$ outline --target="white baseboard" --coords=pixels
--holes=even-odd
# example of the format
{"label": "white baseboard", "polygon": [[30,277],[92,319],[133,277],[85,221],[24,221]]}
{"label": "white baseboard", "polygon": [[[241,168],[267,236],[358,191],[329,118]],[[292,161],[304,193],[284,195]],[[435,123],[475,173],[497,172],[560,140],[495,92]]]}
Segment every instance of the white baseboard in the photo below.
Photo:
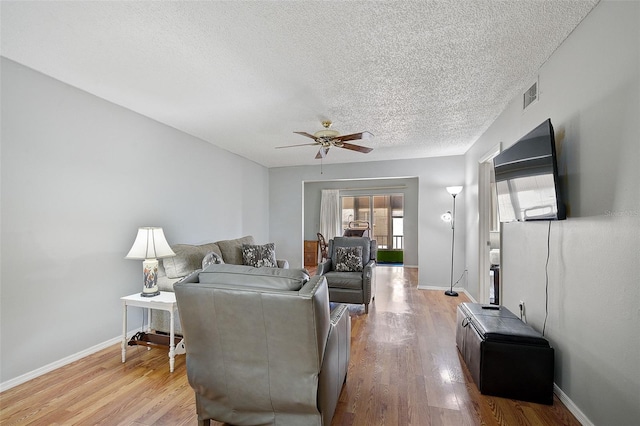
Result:
{"label": "white baseboard", "polygon": [[554,382],[554,392],[559,399],[576,418],[583,426],[595,426],[579,408],[575,404]]}
{"label": "white baseboard", "polygon": [[[450,289],[450,286],[442,287],[444,286],[426,285],[418,285],[417,288],[421,290],[431,290],[446,291]],[[462,288],[454,288],[454,291],[461,292],[465,294],[473,303],[478,303],[475,299],[466,289]]]}
{"label": "white baseboard", "polygon": [[378,263],[377,262],[376,267],[401,267],[406,268],[417,269],[418,267],[417,265],[397,264],[392,264]]}
{"label": "white baseboard", "polygon": [[449,289],[449,286],[445,287],[434,285],[424,285],[418,284],[417,288],[421,290],[440,290],[444,291]]}
{"label": "white baseboard", "polygon": [[[0,392],[3,392],[21,384],[69,364],[111,346],[122,342],[122,335],[98,344],[94,346],[54,362],[22,375],[4,382],[0,383]],[[140,330],[135,330],[128,333],[128,339],[132,336]]]}

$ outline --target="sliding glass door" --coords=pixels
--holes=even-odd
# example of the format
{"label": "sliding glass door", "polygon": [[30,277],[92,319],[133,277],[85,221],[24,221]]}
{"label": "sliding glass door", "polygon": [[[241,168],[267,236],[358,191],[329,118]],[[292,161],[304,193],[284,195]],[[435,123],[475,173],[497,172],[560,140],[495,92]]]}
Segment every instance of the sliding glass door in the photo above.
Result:
{"label": "sliding glass door", "polygon": [[379,249],[391,249],[402,250],[404,243],[403,225],[404,207],[404,194],[392,194],[388,195],[341,196],[342,226],[345,235],[367,235],[376,240]]}

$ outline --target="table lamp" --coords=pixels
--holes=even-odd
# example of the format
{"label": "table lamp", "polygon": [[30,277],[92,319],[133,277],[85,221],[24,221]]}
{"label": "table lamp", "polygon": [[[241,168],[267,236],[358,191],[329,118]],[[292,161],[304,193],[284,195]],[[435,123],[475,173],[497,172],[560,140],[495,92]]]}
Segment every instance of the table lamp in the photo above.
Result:
{"label": "table lamp", "polygon": [[125,257],[127,259],[136,259],[143,260],[143,290],[140,296],[149,297],[155,296],[160,294],[157,284],[158,260],[156,259],[170,257],[177,255],[171,249],[165,238],[162,227],[140,227],[135,240],[129,252]]}

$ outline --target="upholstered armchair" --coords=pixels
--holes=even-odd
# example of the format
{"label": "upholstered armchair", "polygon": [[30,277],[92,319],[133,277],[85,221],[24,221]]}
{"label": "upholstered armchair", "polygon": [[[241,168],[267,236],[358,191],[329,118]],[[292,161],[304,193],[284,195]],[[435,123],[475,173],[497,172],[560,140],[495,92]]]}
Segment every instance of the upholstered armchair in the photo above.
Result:
{"label": "upholstered armchair", "polygon": [[186,344],[187,379],[195,392],[199,425],[209,425],[211,420],[237,425],[267,425],[290,426],[308,425],[329,426],[331,422],[346,376],[349,360],[351,323],[346,305],[336,304],[331,311],[326,279],[320,276],[308,277],[306,270],[269,268],[214,264],[174,285]]}
{"label": "upholstered armchair", "polygon": [[377,250],[377,244],[375,240],[371,240],[367,237],[336,237],[328,242],[328,259],[318,265],[317,274],[325,277],[328,284],[330,301],[334,302],[354,304],[364,304],[366,314],[369,304],[375,297],[376,280],[375,273]]}

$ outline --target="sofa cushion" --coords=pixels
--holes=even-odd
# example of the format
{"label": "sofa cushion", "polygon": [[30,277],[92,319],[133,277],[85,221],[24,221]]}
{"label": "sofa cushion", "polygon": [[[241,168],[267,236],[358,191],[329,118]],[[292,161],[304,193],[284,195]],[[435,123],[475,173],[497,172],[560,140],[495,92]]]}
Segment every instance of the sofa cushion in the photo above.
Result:
{"label": "sofa cushion", "polygon": [[335,271],[340,272],[360,272],[363,270],[362,247],[358,246],[352,247],[336,247],[336,258]]}
{"label": "sofa cushion", "polygon": [[330,283],[330,288],[336,288],[354,290],[358,291],[359,290],[361,291],[363,286],[362,277],[362,273],[354,272],[342,272],[330,271],[323,274]]}
{"label": "sofa cushion", "polygon": [[199,273],[199,283],[218,284],[233,286],[242,286],[251,287],[269,290],[275,290],[298,291],[309,280],[309,276],[306,270],[300,269],[287,269],[264,267],[256,268],[244,265],[218,264],[212,264]]}
{"label": "sofa cushion", "polygon": [[256,267],[276,267],[278,266],[275,253],[275,243],[269,243],[262,245],[255,245],[243,244],[242,247],[243,264],[246,265]]}
{"label": "sofa cushion", "polygon": [[225,263],[221,255],[213,251],[206,254],[202,261],[202,269],[211,264],[223,264]]}
{"label": "sofa cushion", "polygon": [[227,240],[219,241],[216,243],[218,246],[225,263],[230,264],[241,265],[243,264],[242,251],[242,244],[248,244],[252,245],[256,243],[255,242],[253,236],[247,236],[240,238],[231,240]]}
{"label": "sofa cushion", "polygon": [[187,275],[197,269],[201,269],[203,258],[210,252],[214,252],[221,254],[220,249],[216,243],[207,243],[209,244],[197,245],[178,244],[170,246],[177,256],[162,259],[165,272],[167,277],[172,278],[179,278]]}

